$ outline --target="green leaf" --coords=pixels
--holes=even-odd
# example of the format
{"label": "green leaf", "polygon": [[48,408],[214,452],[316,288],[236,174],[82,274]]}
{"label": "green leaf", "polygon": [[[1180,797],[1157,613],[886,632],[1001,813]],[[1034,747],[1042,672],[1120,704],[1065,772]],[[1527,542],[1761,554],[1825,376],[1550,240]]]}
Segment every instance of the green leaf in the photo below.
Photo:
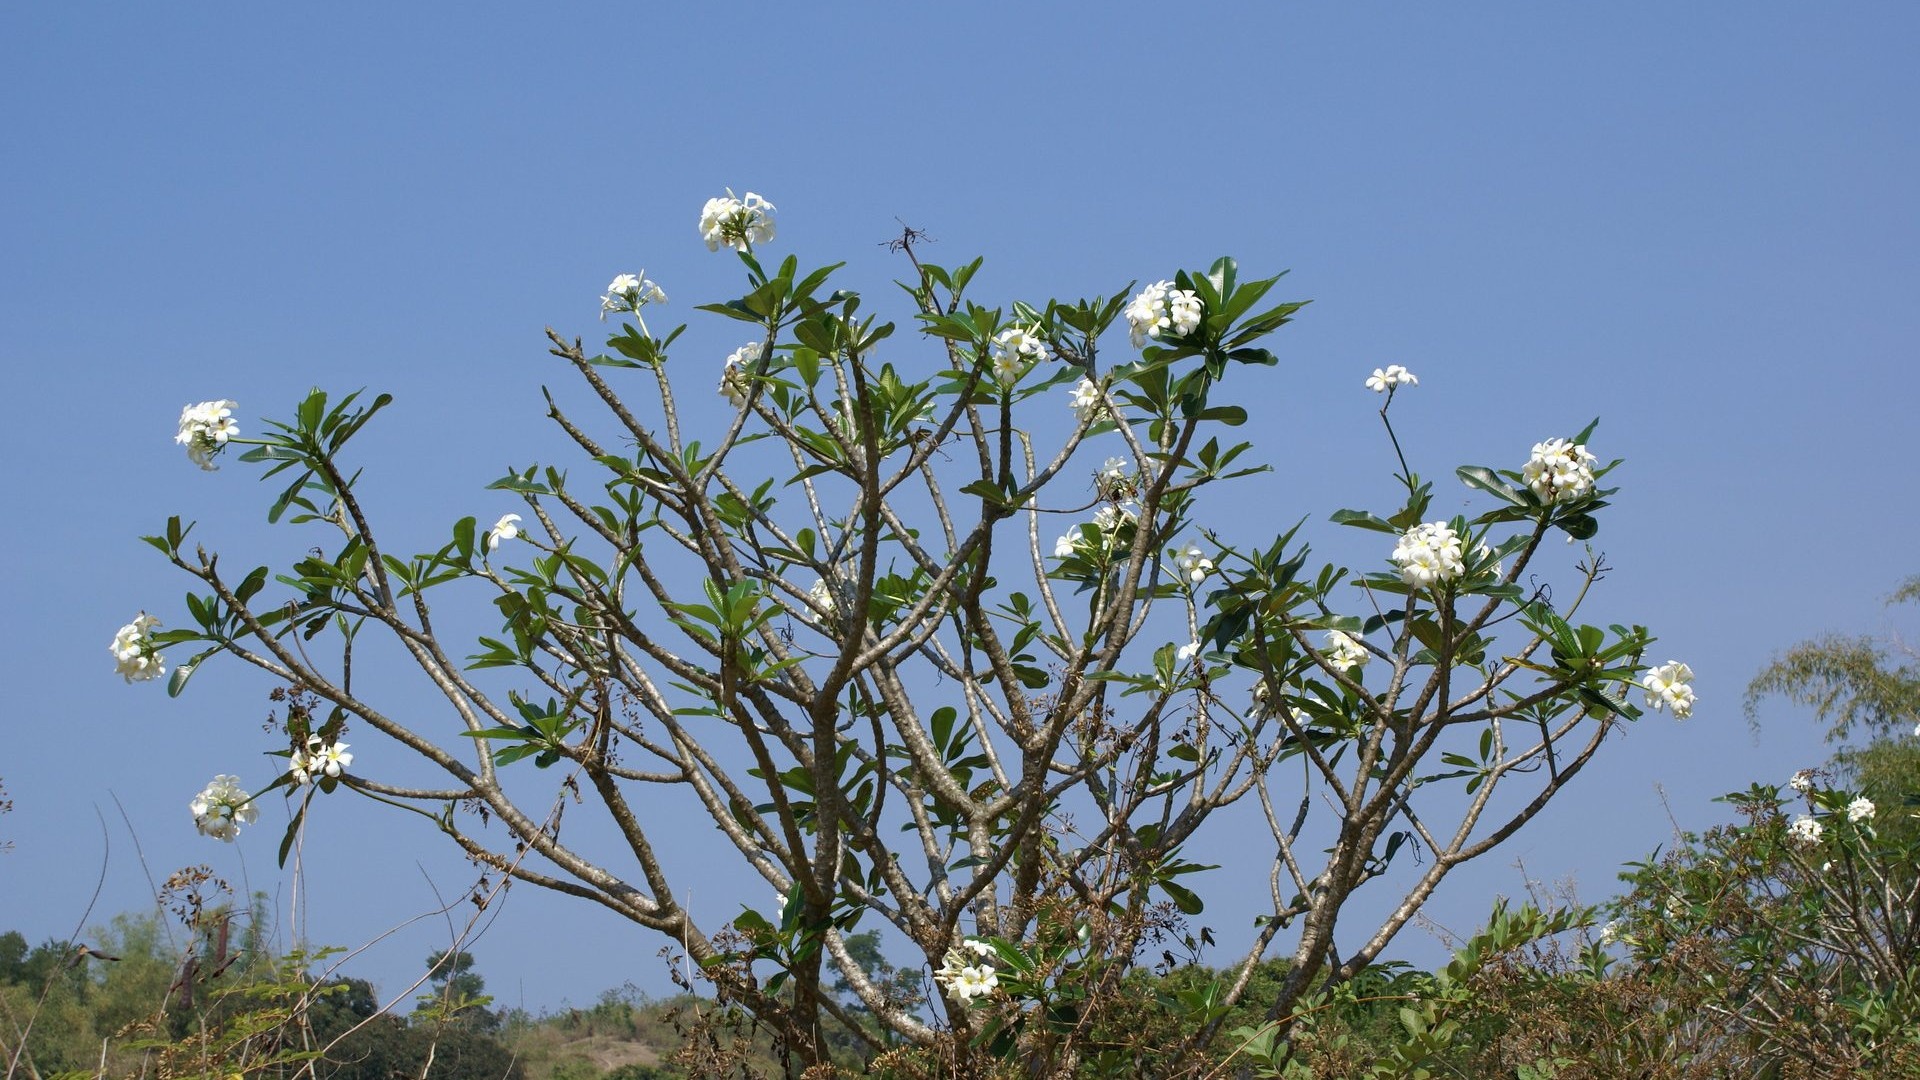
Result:
{"label": "green leaf", "polygon": [[1337,524],[1352,526],[1395,535],[1399,535],[1403,530],[1367,511],[1348,509],[1343,509],[1334,512],[1331,516],[1331,521]]}
{"label": "green leaf", "polygon": [[1466,485],[1489,493],[1512,505],[1524,507],[1529,505],[1527,501],[1510,488],[1493,470],[1482,466],[1462,466],[1456,470],[1456,474]]}

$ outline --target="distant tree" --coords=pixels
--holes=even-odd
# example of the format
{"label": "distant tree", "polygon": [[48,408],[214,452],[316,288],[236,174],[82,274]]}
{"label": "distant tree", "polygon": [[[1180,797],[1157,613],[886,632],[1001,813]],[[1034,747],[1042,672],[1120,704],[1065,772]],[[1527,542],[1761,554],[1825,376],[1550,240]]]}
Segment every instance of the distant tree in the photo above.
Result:
{"label": "distant tree", "polygon": [[490,1033],[499,1030],[500,1016],[487,1007],[491,999],[485,992],[484,978],[474,970],[474,957],[466,951],[441,950],[428,955],[429,989],[419,997],[414,1014],[416,1022],[447,1023],[467,1030]]}
{"label": "distant tree", "polygon": [[[1855,789],[1882,806],[1899,807],[1905,794],[1920,791],[1920,652],[1896,635],[1828,634],[1795,644],[1771,661],[1749,684],[1743,705],[1750,723],[1758,723],[1760,703],[1773,695],[1812,709],[1829,742],[1839,744],[1821,776]],[[1905,812],[1881,817],[1878,828],[1920,839],[1920,822]],[[1907,578],[1885,601],[1890,606],[1920,602],[1920,575]]]}

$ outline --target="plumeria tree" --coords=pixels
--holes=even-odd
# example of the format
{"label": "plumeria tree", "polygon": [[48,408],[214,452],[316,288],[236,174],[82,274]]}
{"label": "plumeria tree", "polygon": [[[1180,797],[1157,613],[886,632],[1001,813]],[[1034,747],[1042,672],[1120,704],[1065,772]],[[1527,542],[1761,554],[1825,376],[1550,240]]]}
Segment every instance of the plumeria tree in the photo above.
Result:
{"label": "plumeria tree", "polygon": [[[803,1068],[823,1060],[831,1025],[907,1053],[943,1075],[985,1074],[996,1060],[1038,1069],[1118,1060],[1089,1033],[1149,943],[1193,941],[1205,870],[1185,852],[1208,821],[1231,804],[1257,805],[1269,905],[1193,1027],[1192,1061],[1267,954],[1292,957],[1269,1014],[1283,1022],[1301,997],[1372,963],[1451,870],[1504,842],[1588,765],[1611,729],[1651,707],[1686,716],[1694,700],[1685,664],[1645,669],[1646,629],[1579,625],[1577,611],[1605,568],[1591,553],[1561,594],[1531,585],[1530,562],[1551,535],[1589,539],[1612,492],[1584,433],[1540,442],[1515,470],[1459,469],[1487,506],[1477,517],[1434,518],[1431,486],[1407,465],[1387,409],[1418,380],[1397,364],[1371,377],[1405,498],[1380,513],[1341,509],[1333,521],[1380,534],[1376,565],[1314,568],[1300,528],[1264,538],[1205,528],[1206,500],[1257,472],[1234,437],[1277,361],[1267,342],[1302,306],[1268,299],[1277,279],[1242,280],[1232,259],[1106,298],[986,305],[974,299],[979,262],[945,268],[919,260],[911,231],[900,240],[913,333],[903,340],[824,268],[762,261],[775,232],[772,203],[728,192],[702,209],[700,238],[740,262],[744,292],[699,308],[748,338],[719,364],[674,356],[684,328],[649,329],[667,295],[645,272],[616,276],[600,305],[618,324],[602,352],[549,330],[551,351],[583,385],[595,419],[548,397],[547,414],[591,472],[529,464],[491,485],[520,502],[489,529],[467,517],[419,552],[395,545],[358,489],[352,439],[390,400],[315,393],[244,439],[225,399],[187,408],[178,438],[203,467],[232,452],[276,483],[267,516],[301,533],[289,566],[233,572],[176,518],[148,541],[196,582],[171,630],[144,613],[114,638],[117,668],[131,681],[171,676],[170,691],[216,654],[254,666],[277,680],[286,770],[263,786],[296,799],[295,830],[318,799],[359,794],[420,812],[492,872],[602,906],[679,944],[718,993],[772,1025]],[[780,899],[735,915],[692,912],[655,824],[669,800],[694,809]],[[390,707],[350,681],[355,644],[375,635],[396,644],[445,705],[436,713]],[[931,1001],[871,978],[846,948],[848,935],[883,922],[935,975]],[[544,768],[552,788],[597,801],[620,837],[609,850],[517,795]],[[252,822],[255,799],[224,774],[193,803],[202,831],[230,841]],[[1422,854],[1384,918],[1359,926],[1347,902],[1409,850]],[[435,618],[442,595],[489,597],[500,626],[457,633]],[[701,431],[679,395],[717,380],[726,411]],[[426,787],[392,780],[401,758],[422,760],[445,779]],[[850,986],[860,1017],[830,989]]]}

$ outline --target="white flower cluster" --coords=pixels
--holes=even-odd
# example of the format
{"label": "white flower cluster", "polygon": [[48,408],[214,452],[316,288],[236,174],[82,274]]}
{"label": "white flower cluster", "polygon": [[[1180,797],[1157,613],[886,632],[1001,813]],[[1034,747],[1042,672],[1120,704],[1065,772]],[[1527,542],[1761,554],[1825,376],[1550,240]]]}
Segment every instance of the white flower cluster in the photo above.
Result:
{"label": "white flower cluster", "polygon": [[1621,920],[1613,919],[1602,925],[1598,937],[1599,944],[1603,946],[1611,945],[1618,941],[1621,931]]}
{"label": "white flower cluster", "polygon": [[1401,579],[1407,584],[1416,587],[1430,587],[1454,580],[1464,572],[1461,540],[1447,522],[1428,522],[1414,527],[1401,536],[1390,558],[1399,567]]}
{"label": "white flower cluster", "polygon": [[1820,822],[1810,815],[1801,815],[1788,826],[1787,835],[1792,841],[1808,844],[1815,844],[1821,841],[1824,831]]}
{"label": "white flower cluster", "polygon": [[997,971],[989,961],[995,954],[993,947],[984,941],[967,937],[959,947],[948,950],[941,968],[934,976],[950,994],[964,1003],[992,993],[998,986]]}
{"label": "white flower cluster", "polygon": [[501,542],[517,538],[522,533],[517,523],[522,520],[520,515],[511,513],[501,517],[493,528],[489,530],[486,536],[486,545],[489,552],[497,550]]}
{"label": "white flower cluster", "polygon": [[1182,665],[1189,664],[1202,650],[1202,644],[1196,640],[1180,646],[1176,650],[1176,661]]}
{"label": "white flower cluster", "polygon": [[601,297],[601,321],[610,313],[633,313],[642,333],[646,333],[646,326],[639,313],[644,306],[651,303],[666,303],[668,298],[658,284],[646,278],[643,269],[639,274],[625,273],[617,275],[609,284],[607,293]]}
{"label": "white flower cluster", "polygon": [[711,252],[725,246],[745,253],[754,245],[771,241],[775,234],[774,205],[755,193],[749,191],[742,200],[735,197],[729,187],[726,196],[709,199],[704,205],[699,222],[699,232]]}
{"label": "white flower cluster", "polygon": [[1863,796],[1854,799],[1846,806],[1846,814],[1850,822],[1857,823],[1870,819],[1874,816],[1876,810],[1875,803]]}
{"label": "white flower cluster", "polygon": [[990,355],[995,376],[1004,384],[1011,386],[1028,367],[1047,358],[1049,352],[1047,343],[1035,328],[1014,326],[1003,330],[994,336],[990,344]]}
{"label": "white flower cluster", "polygon": [[1178,552],[1175,562],[1179,572],[1193,584],[1200,584],[1215,568],[1214,563],[1203,555],[1202,549],[1191,544]]}
{"label": "white flower cluster", "polygon": [[[1106,505],[1096,511],[1092,523],[1099,535],[1099,541],[1103,549],[1112,548],[1120,531],[1124,528],[1137,523],[1137,513],[1126,505]],[[1085,543],[1081,528],[1077,528],[1057,539],[1053,553],[1056,558],[1066,558],[1080,552]]]}
{"label": "white flower cluster", "polygon": [[122,627],[115,635],[110,648],[116,660],[116,673],[122,675],[126,682],[143,681],[161,677],[164,673],[163,658],[157,651],[151,637],[152,628],[161,624],[157,619],[141,611],[133,622]]}
{"label": "white flower cluster", "polygon": [[1090,419],[1098,419],[1104,415],[1104,405],[1098,385],[1084,376],[1071,392],[1070,406],[1078,419],[1084,422]]}
{"label": "white flower cluster", "polygon": [[750,342],[731,353],[725,360],[718,392],[737,408],[745,404],[748,393],[747,369],[757,365],[764,355],[764,342]]}
{"label": "white flower cluster", "polygon": [[191,801],[190,806],[198,832],[230,843],[235,839],[242,825],[254,824],[259,813],[251,803],[251,796],[238,786],[239,777],[224,774],[216,776],[208,786]]}
{"label": "white flower cluster", "polygon": [[1101,499],[1126,499],[1137,493],[1139,485],[1138,480],[1129,474],[1127,460],[1117,457],[1108,457],[1096,475],[1096,486]]}
{"label": "white flower cluster", "polygon": [[1377,392],[1384,393],[1398,386],[1418,386],[1418,378],[1404,367],[1396,364],[1382,369],[1377,368],[1365,382],[1366,387]]}
{"label": "white flower cluster", "polygon": [[1186,337],[1199,326],[1203,315],[1203,307],[1197,294],[1189,290],[1176,289],[1171,281],[1162,280],[1147,287],[1132,300],[1125,312],[1130,328],[1132,346],[1141,349],[1149,338],[1157,340],[1173,340]]}
{"label": "white flower cluster", "polygon": [[1533,445],[1529,462],[1522,468],[1522,477],[1530,489],[1543,501],[1549,503],[1580,498],[1590,493],[1594,484],[1593,468],[1597,461],[1584,445],[1573,444],[1568,439],[1556,438]]}
{"label": "white flower cluster", "polygon": [[308,737],[304,746],[295,748],[291,755],[289,772],[297,786],[316,781],[321,777],[338,778],[354,758],[347,750],[348,744],[341,742],[326,744],[318,735]]}
{"label": "white flower cluster", "polygon": [[1371,656],[1359,641],[1345,632],[1335,630],[1327,632],[1325,636],[1326,659],[1331,666],[1340,670],[1348,670],[1357,666],[1364,666]]}
{"label": "white flower cluster", "polygon": [[184,407],[180,416],[176,442],[184,446],[190,459],[204,471],[214,471],[213,457],[225,448],[228,441],[240,432],[237,423],[232,417],[232,411],[238,404],[231,400],[214,400]]}
{"label": "white flower cluster", "polygon": [[1803,769],[1795,772],[1789,781],[1790,788],[1796,792],[1804,794],[1811,791],[1814,785],[1813,770]]}
{"label": "white flower cluster", "polygon": [[1693,709],[1697,697],[1691,685],[1694,676],[1688,664],[1677,661],[1670,661],[1666,664],[1651,668],[1647,671],[1644,684],[1647,705],[1657,712],[1670,707],[1676,719],[1686,719]]}
{"label": "white flower cluster", "polygon": [[808,597],[818,610],[805,613],[805,617],[813,621],[819,621],[821,612],[836,619],[849,611],[856,594],[853,569],[849,567],[842,566],[835,569],[832,579],[817,578],[808,591]]}

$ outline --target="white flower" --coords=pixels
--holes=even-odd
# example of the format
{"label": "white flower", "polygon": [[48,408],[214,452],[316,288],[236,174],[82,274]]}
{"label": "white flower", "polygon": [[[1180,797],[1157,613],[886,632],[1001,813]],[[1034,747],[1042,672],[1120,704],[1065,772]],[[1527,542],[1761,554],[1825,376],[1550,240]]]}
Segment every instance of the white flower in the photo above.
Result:
{"label": "white flower", "polygon": [[1677,660],[1647,670],[1644,685],[1647,704],[1656,711],[1671,707],[1676,720],[1689,717],[1697,697],[1690,684],[1694,677],[1689,666]]}
{"label": "white flower", "polygon": [[1813,771],[1809,769],[1802,769],[1793,774],[1788,784],[1792,790],[1803,794],[1809,792],[1813,786]]}
{"label": "white flower", "polygon": [[1370,377],[1365,380],[1365,385],[1374,391],[1384,393],[1397,386],[1418,386],[1418,378],[1404,367],[1397,365],[1390,365],[1384,369],[1376,369]]}
{"label": "white flower", "polygon": [[231,843],[237,835],[241,825],[254,823],[257,819],[257,809],[251,805],[251,796],[238,786],[238,777],[224,774],[216,777],[190,804],[197,829],[203,834]]}
{"label": "white flower", "polygon": [[1048,345],[1035,328],[1014,326],[1000,331],[991,341],[990,352],[995,376],[1004,384],[1011,386],[1030,365],[1046,359],[1048,355]]}
{"label": "white flower", "polygon": [[832,588],[824,578],[817,578],[809,589],[808,596],[818,610],[830,613],[837,611]]}
{"label": "white flower", "polygon": [[726,196],[708,199],[700,215],[699,232],[711,252],[725,246],[745,253],[754,245],[771,241],[775,234],[774,205],[755,193],[749,191],[743,199],[736,198],[728,187]]}
{"label": "white flower", "polygon": [[[995,955],[992,946],[985,942],[970,938],[947,952],[940,970],[935,973],[935,978],[955,997],[964,1002],[991,994],[998,986],[997,971],[984,959]],[[974,963],[968,953],[980,958],[980,962]]]}
{"label": "white flower", "polygon": [[1175,289],[1172,281],[1161,281],[1147,287],[1133,299],[1126,310],[1133,348],[1142,348],[1150,337],[1156,340],[1175,340],[1186,337],[1199,326],[1204,311],[1198,295],[1189,290]]}
{"label": "white flower", "polygon": [[1176,661],[1184,666],[1200,653],[1202,646],[1195,640],[1179,647],[1176,651]]}
{"label": "white flower", "polygon": [[644,321],[639,314],[640,310],[649,303],[666,303],[668,298],[659,285],[645,278],[643,269],[639,274],[624,273],[616,276],[609,284],[608,291],[601,299],[601,321],[610,313],[633,313],[642,333],[647,333]]}
{"label": "white flower", "polygon": [[522,520],[520,515],[510,513],[500,518],[492,529],[487,533],[486,544],[489,552],[497,550],[501,542],[517,538],[521,532],[517,523]]}
{"label": "white flower", "polygon": [[1604,946],[1613,944],[1618,940],[1620,933],[1620,919],[1610,920],[1601,927],[1598,937],[1600,944]]}
{"label": "white flower", "polygon": [[1104,406],[1099,388],[1092,380],[1083,377],[1071,392],[1070,406],[1078,419],[1085,421],[1091,418],[1096,419],[1104,415]]}
{"label": "white flower", "polygon": [[1178,553],[1175,560],[1178,570],[1193,584],[1200,584],[1208,574],[1214,570],[1214,563],[1204,555],[1201,549],[1193,545],[1189,545]]}
{"label": "white flower", "polygon": [[[1111,550],[1116,546],[1122,529],[1137,524],[1137,515],[1133,509],[1123,504],[1109,504],[1096,511],[1091,523],[1097,531],[1097,545],[1102,550]],[[1083,534],[1084,525],[1057,538],[1053,552],[1055,558],[1065,558],[1078,554],[1086,554],[1089,545]]]}
{"label": "white flower", "polygon": [[237,423],[231,414],[238,404],[231,400],[215,400],[184,407],[180,417],[176,443],[183,445],[190,459],[204,470],[213,471],[217,468],[212,460],[239,431]]}
{"label": "white flower", "polygon": [[134,621],[117,631],[109,648],[116,660],[116,673],[122,675],[126,682],[143,681],[161,677],[164,673],[163,658],[157,651],[151,637],[152,628],[160,624],[157,619],[141,611]]}
{"label": "white flower", "polygon": [[1846,806],[1846,814],[1850,822],[1856,823],[1873,817],[1875,813],[1875,804],[1870,800],[1864,797],[1857,797]]}
{"label": "white flower", "polygon": [[1339,670],[1347,670],[1357,666],[1363,666],[1368,662],[1370,655],[1361,643],[1353,637],[1341,631],[1335,630],[1325,634],[1326,658],[1331,666]]}
{"label": "white flower", "polygon": [[1128,473],[1128,462],[1118,457],[1108,457],[1104,462],[1100,470],[1096,475],[1096,484],[1101,498],[1126,498],[1135,494],[1138,484]]}
{"label": "white flower", "polygon": [[751,342],[735,350],[725,359],[718,392],[737,408],[744,404],[747,398],[748,388],[747,374],[749,369],[758,364],[765,352],[763,342]]}
{"label": "white flower", "polygon": [[1399,566],[1402,580],[1411,587],[1430,587],[1453,580],[1464,572],[1461,541],[1450,525],[1444,522],[1430,522],[1418,525],[1409,530],[1399,539],[1390,559]]}
{"label": "white flower", "polygon": [[308,783],[323,775],[330,778],[338,778],[353,759],[353,755],[347,751],[348,744],[341,742],[325,744],[318,735],[308,737],[304,747],[295,748],[291,756],[289,771],[296,785]]}
{"label": "white flower", "polygon": [[1809,844],[1819,843],[1824,831],[1819,821],[1809,815],[1801,815],[1790,824],[1787,830],[1788,837],[1797,842]]}
{"label": "white flower", "polygon": [[1582,497],[1592,492],[1594,481],[1593,467],[1598,461],[1583,445],[1572,444],[1568,439],[1557,438],[1534,444],[1529,461],[1522,468],[1523,480],[1542,501],[1549,503]]}

